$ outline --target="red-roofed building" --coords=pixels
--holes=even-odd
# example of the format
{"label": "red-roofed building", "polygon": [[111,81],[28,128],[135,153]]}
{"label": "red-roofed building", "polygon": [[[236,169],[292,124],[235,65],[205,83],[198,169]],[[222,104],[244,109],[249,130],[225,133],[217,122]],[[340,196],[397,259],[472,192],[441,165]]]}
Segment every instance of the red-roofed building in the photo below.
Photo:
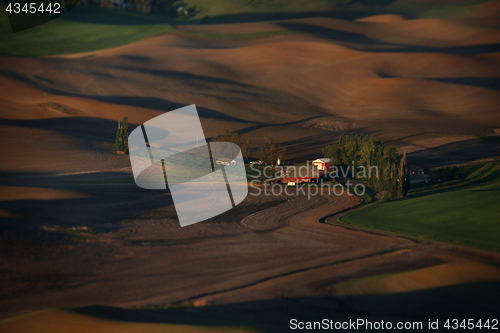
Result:
{"label": "red-roofed building", "polygon": [[326,171],[330,169],[333,165],[332,161],[329,159],[325,158],[321,158],[313,161],[312,164],[313,165],[317,166],[318,170],[322,171]]}

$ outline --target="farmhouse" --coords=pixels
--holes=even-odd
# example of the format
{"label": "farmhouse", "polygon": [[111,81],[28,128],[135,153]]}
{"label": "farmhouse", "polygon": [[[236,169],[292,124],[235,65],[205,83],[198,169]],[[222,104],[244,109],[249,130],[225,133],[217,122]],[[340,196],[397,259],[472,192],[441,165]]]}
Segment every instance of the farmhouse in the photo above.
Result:
{"label": "farmhouse", "polygon": [[237,161],[232,159],[226,158],[219,158],[216,160],[216,164],[228,166],[231,165],[237,165]]}
{"label": "farmhouse", "polygon": [[430,177],[424,173],[423,169],[414,165],[409,168],[409,174],[410,184],[414,184],[427,183],[430,181]]}
{"label": "farmhouse", "polygon": [[313,165],[317,166],[317,169],[323,171],[327,170],[331,168],[333,164],[331,160],[332,159],[323,158],[319,158],[321,159],[317,159],[312,162]]}

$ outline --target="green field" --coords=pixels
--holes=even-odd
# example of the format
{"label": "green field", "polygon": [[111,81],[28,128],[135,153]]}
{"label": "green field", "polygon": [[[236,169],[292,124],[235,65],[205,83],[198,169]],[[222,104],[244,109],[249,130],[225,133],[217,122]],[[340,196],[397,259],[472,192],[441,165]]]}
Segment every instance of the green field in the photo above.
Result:
{"label": "green field", "polygon": [[453,17],[464,14],[473,6],[491,0],[465,0],[443,1],[418,1],[396,0],[317,0],[313,1],[303,0],[234,0],[230,1],[210,0],[186,0],[182,2],[190,11],[187,22],[199,22],[206,16],[210,16],[210,23],[220,23],[229,18],[241,17],[245,20],[252,19],[260,20],[271,17],[287,18],[288,14],[302,12],[336,8],[343,11],[349,11],[351,5],[353,11],[367,11],[366,15],[377,14],[385,8],[387,12],[399,14],[410,17]]}
{"label": "green field", "polygon": [[211,24],[225,22],[229,17],[233,23],[235,18],[262,20],[268,18],[286,18],[295,13],[336,8],[345,13],[353,11],[348,17],[356,16],[356,12],[367,16],[387,12],[414,18],[448,18],[463,15],[474,6],[492,0],[459,0],[447,1],[383,0],[318,0],[314,1],[302,0],[234,0],[230,1],[210,0],[186,0],[181,2],[191,11],[186,21],[191,22],[200,22],[205,16],[209,16]]}
{"label": "green field", "polygon": [[302,0],[239,0],[225,1],[203,0],[189,0],[184,2],[188,5],[186,7],[191,9],[194,15],[189,20],[201,19],[206,16],[210,16],[212,21],[217,21],[221,18],[236,15],[282,14],[334,7],[340,5],[351,3],[353,0],[318,0],[314,1]]}
{"label": "green field", "polygon": [[420,16],[422,18],[450,18],[457,17],[461,16],[465,14],[475,6],[479,4],[487,2],[491,0],[464,0],[460,1],[451,2],[446,4],[440,4],[428,9],[428,10],[422,12]]}
{"label": "green field", "polygon": [[[173,31],[171,20],[165,17],[96,7],[78,5],[71,11],[59,18],[42,25],[16,33],[12,33],[6,15],[0,15],[0,55],[33,56],[41,56],[85,52],[116,47],[138,41],[162,33]],[[0,5],[0,13],[5,11],[4,5]]]}
{"label": "green field", "polygon": [[[197,38],[216,39],[237,39],[260,38],[292,33],[285,30],[241,34],[216,34],[180,31],[174,28],[173,24],[185,23],[164,16],[156,15],[79,5],[67,14],[59,18],[42,25],[13,34],[6,15],[0,17],[0,55],[21,56],[35,57],[62,54],[79,53],[111,48],[132,43],[149,37],[168,32]],[[6,8],[0,4],[0,13]]]}
{"label": "green field", "polygon": [[170,32],[200,38],[236,39],[268,37],[292,32],[287,30],[267,31],[248,34],[215,34],[179,31],[173,26],[177,25],[201,23],[208,15],[210,24],[226,22],[228,18],[233,21],[258,21],[266,19],[288,18],[288,14],[313,10],[337,8],[345,13],[351,10],[350,4],[355,5],[359,2],[367,4],[363,16],[378,14],[386,11],[414,17],[445,17],[458,15],[475,3],[471,0],[461,0],[452,4],[448,3],[437,6],[431,6],[427,3],[418,6],[414,2],[378,0],[366,0],[355,2],[351,0],[320,0],[316,1],[294,0],[243,0],[225,1],[203,0],[190,0],[184,2],[191,13],[186,20],[176,19],[163,15],[149,14],[90,6],[78,5],[69,12],[59,18],[42,25],[13,34],[6,14],[4,5],[0,3],[0,25],[0,55],[25,56],[32,57],[87,52],[121,46],[163,33]]}
{"label": "green field", "polygon": [[338,219],[343,223],[447,242],[500,251],[500,178],[500,162],[460,167],[461,179],[446,182],[434,185],[422,185],[411,189],[409,195],[404,199],[383,203],[376,203],[367,207],[350,213]]}

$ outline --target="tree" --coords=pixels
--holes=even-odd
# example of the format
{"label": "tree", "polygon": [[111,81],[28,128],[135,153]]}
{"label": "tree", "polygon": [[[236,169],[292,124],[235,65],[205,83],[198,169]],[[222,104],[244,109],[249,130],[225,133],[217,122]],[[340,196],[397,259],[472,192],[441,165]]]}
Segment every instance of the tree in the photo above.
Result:
{"label": "tree", "polygon": [[129,129],[128,117],[126,116],[122,118],[122,120],[118,122],[118,128],[116,133],[115,146],[118,152],[122,152],[126,154],[127,154],[129,149],[128,145]]}
{"label": "tree", "polygon": [[407,193],[409,188],[409,173],[407,168],[406,153],[405,151],[402,158],[400,162],[400,166],[398,178],[398,188],[397,197],[400,198],[404,197]]}
{"label": "tree", "polygon": [[213,137],[212,140],[214,142],[228,142],[233,143],[239,146],[241,150],[242,154],[245,159],[248,159],[249,149],[250,145],[250,141],[248,137],[239,134],[239,133],[229,131],[225,131],[220,133]]}
{"label": "tree", "polygon": [[[358,178],[358,174],[354,170],[358,170],[358,167],[362,167],[367,172],[361,173],[360,179],[365,181],[375,190],[381,193],[388,199],[402,198],[408,192],[408,172],[406,164],[406,157],[405,153],[400,161],[398,153],[394,147],[388,146],[381,140],[377,139],[370,135],[342,135],[334,146],[327,146],[323,151],[325,157],[330,159],[337,165],[350,171],[352,177]],[[378,171],[378,176],[371,174],[371,167],[376,167]]]}
{"label": "tree", "polygon": [[135,10],[138,12],[149,13],[151,10],[152,4],[152,0],[131,0],[130,2],[134,4]]}
{"label": "tree", "polygon": [[266,164],[270,164],[272,165],[277,164],[278,159],[281,159],[285,152],[284,148],[277,144],[273,138],[269,137],[264,145],[259,148],[257,153],[259,160]]}

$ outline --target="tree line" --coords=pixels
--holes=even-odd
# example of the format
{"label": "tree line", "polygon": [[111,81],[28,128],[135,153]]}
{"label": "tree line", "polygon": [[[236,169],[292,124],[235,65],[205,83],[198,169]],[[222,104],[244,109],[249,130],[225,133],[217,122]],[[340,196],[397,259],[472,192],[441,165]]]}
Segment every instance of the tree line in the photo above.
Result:
{"label": "tree line", "polygon": [[[277,143],[273,138],[269,137],[263,145],[257,149],[256,155],[262,163],[275,165],[279,159],[281,159],[285,152],[285,149]],[[248,160],[250,152],[250,140],[247,136],[234,132],[225,130],[212,137],[211,141],[216,142],[226,142],[233,143],[239,146],[244,159]],[[127,117],[123,117],[121,121],[118,122],[118,128],[116,133],[115,144],[116,149],[118,152],[127,154],[129,149],[128,144],[128,138],[130,131]]]}
{"label": "tree line", "polygon": [[[281,146],[271,137],[269,137],[264,144],[257,149],[256,156],[262,163],[266,164],[275,165],[279,159],[281,159],[285,152],[285,148]],[[228,142],[237,144],[241,149],[242,154],[244,158],[248,160],[250,151],[250,140],[247,136],[234,132],[229,131],[225,131],[220,133],[212,138],[212,141],[217,142]]]}
{"label": "tree line", "polygon": [[[335,145],[325,147],[323,151],[325,157],[331,159],[334,164],[341,168],[350,168],[352,177],[362,180],[367,182],[370,187],[381,194],[383,198],[390,199],[402,198],[407,194],[409,186],[409,176],[405,154],[400,158],[396,149],[391,146],[386,146],[383,140],[375,138],[370,135],[342,135]],[[367,170],[378,170],[375,174],[366,171]],[[358,172],[358,170],[365,170],[366,172]]]}

